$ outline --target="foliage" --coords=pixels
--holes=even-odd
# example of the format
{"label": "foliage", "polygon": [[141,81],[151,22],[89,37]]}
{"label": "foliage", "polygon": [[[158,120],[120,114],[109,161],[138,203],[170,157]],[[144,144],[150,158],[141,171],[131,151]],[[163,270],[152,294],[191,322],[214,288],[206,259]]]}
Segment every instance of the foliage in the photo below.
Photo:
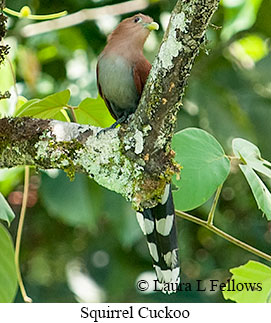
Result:
{"label": "foliage", "polygon": [[233,275],[227,285],[223,293],[225,299],[230,299],[239,303],[271,303],[271,268],[258,262],[254,261],[250,261],[246,264],[236,268],[232,268],[230,271]]}
{"label": "foliage", "polygon": [[231,38],[234,34],[242,30],[249,29],[254,23],[256,19],[259,8],[263,0],[242,0],[238,1],[224,0],[223,3],[225,10],[226,23],[224,25],[221,37],[226,40]]}
{"label": "foliage", "polygon": [[250,186],[258,206],[266,216],[268,220],[271,220],[271,194],[262,181],[256,174],[254,171],[255,170],[266,176],[267,178],[271,178],[271,168],[270,170],[271,163],[267,161],[262,158],[258,147],[247,141],[242,139],[233,139],[233,150],[234,154],[242,160],[246,165],[239,165],[240,169],[244,174]]}
{"label": "foliage", "polygon": [[6,221],[10,226],[11,221],[15,218],[15,215],[13,211],[10,207],[6,200],[3,196],[1,192],[0,194],[0,219]]}
{"label": "foliage", "polygon": [[77,109],[74,110],[75,115],[77,122],[81,123],[82,124],[90,124],[94,126],[101,127],[107,127],[114,123],[115,120],[113,119],[105,106],[103,101],[101,97],[99,95],[99,97],[95,99],[91,98],[87,98],[82,101],[79,105]]}
{"label": "foliage", "polygon": [[223,149],[213,136],[202,130],[194,128],[187,128],[175,134],[173,141],[173,148],[176,153],[176,159],[182,167],[181,176],[181,181],[174,181],[175,185],[179,186],[179,190],[174,195],[175,207],[179,210],[184,211],[191,210],[205,203],[212,196],[219,186],[224,182],[228,175],[230,170],[230,162]]}
{"label": "foliage", "polygon": [[[42,202],[51,215],[60,219],[64,222],[75,227],[85,227],[92,231],[95,227],[96,221],[95,217],[89,217],[89,214],[96,214],[95,209],[99,208],[99,202],[96,198],[95,201],[92,196],[91,191],[88,186],[88,181],[86,177],[78,175],[72,183],[70,183],[69,178],[63,173],[58,174],[58,179],[60,190],[54,191],[55,181],[44,174],[43,179],[43,185],[41,188],[41,196],[45,196]],[[77,213],[79,209],[81,213]]]}
{"label": "foliage", "polygon": [[0,302],[3,303],[11,302],[14,300],[17,290],[17,278],[14,259],[14,249],[12,240],[9,233],[1,223],[0,225],[0,246],[1,244],[0,253],[0,273],[1,271],[0,280]]}
{"label": "foliage", "polygon": [[40,100],[38,99],[33,99],[24,103],[25,104],[21,105],[15,113],[15,115],[20,117],[25,116],[30,116],[43,119],[49,119],[66,120],[61,111],[67,106],[70,96],[70,90],[64,90],[64,91],[57,93],[51,95],[47,97]]}
{"label": "foliage", "polygon": [[[267,40],[271,37],[269,12],[271,8],[269,0],[234,1],[224,0],[212,22],[223,29],[210,27],[207,34],[206,50],[200,54],[192,71],[183,107],[178,116],[177,132],[173,142],[173,148],[176,152],[176,159],[183,167],[180,180],[174,182],[180,189],[175,192],[176,208],[191,211],[200,218],[205,218],[211,207],[213,194],[219,186],[223,184],[215,219],[223,230],[270,254],[271,235],[266,219],[260,216],[263,212],[270,221],[270,170],[271,150],[270,144],[271,98],[270,80],[271,58]],[[56,170],[40,173],[31,170],[27,215],[24,230],[21,258],[22,272],[28,292],[36,302],[112,301],[163,302],[224,302],[223,297],[235,301],[267,301],[270,284],[270,268],[251,259],[259,258],[231,244],[203,228],[183,220],[178,221],[179,243],[182,268],[182,281],[193,283],[197,279],[227,281],[229,268],[233,275],[232,279],[240,281],[245,274],[249,284],[251,280],[263,283],[265,292],[258,298],[258,294],[225,292],[213,294],[201,292],[178,293],[169,297],[158,293],[141,294],[132,286],[141,273],[147,274],[152,267],[145,241],[139,229],[129,204],[117,195],[102,188],[82,175],[77,175],[74,182],[70,182],[62,172]],[[107,34],[122,17],[102,18],[65,28],[30,37],[22,36],[22,31],[40,28],[29,21],[10,17],[6,42],[11,48],[10,59],[16,75],[16,89],[21,97],[17,103],[12,74],[8,64],[1,66],[0,88],[12,92],[11,100],[0,100],[0,115],[30,115],[34,117],[68,120],[104,127],[113,122],[97,92],[95,76],[95,68],[97,57],[104,46]],[[50,3],[38,1],[10,0],[7,5],[18,12],[28,4],[32,13],[45,14],[67,10],[71,14],[87,7],[91,8],[116,3],[121,1],[66,1]],[[10,231],[14,241],[19,210],[22,200],[22,169],[0,170],[0,189],[17,215],[11,224]],[[144,12],[163,25],[175,1],[152,1]],[[3,258],[8,259],[10,268],[15,267],[12,263],[13,248],[6,229],[0,226],[0,242],[7,244],[6,253],[0,247],[0,272],[5,262]],[[16,277],[12,269],[6,276],[5,293],[0,288],[0,297],[5,297],[5,301],[12,301],[16,292]],[[162,27],[160,32],[148,40],[145,54],[152,62],[164,32]],[[0,204],[0,219],[11,222],[13,218],[1,197]],[[80,274],[84,279],[84,286],[75,283]],[[91,283],[95,283],[99,292],[92,292]],[[15,302],[22,301],[18,292]],[[248,263],[238,268],[230,269],[244,263]],[[262,159],[260,151],[266,159]]]}
{"label": "foliage", "polygon": [[95,99],[91,98],[87,98],[82,101],[77,107],[72,107],[68,104],[70,97],[70,90],[66,89],[66,90],[50,95],[42,99],[33,99],[29,101],[25,100],[21,97],[21,104],[17,104],[16,111],[14,115],[19,117],[26,116],[31,116],[36,118],[47,119],[54,119],[64,121],[70,121],[69,117],[64,109],[69,109],[74,111],[74,118],[76,122],[83,124],[90,124],[94,126],[106,127],[112,124],[114,120],[110,115],[104,104],[102,99],[99,97]]}

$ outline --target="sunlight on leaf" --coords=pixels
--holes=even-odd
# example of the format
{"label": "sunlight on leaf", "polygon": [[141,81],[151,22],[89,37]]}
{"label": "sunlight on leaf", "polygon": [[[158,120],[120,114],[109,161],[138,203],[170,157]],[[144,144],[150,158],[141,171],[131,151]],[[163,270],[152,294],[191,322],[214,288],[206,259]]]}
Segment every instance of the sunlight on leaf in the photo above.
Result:
{"label": "sunlight on leaf", "polygon": [[115,121],[110,114],[102,98],[99,96],[97,99],[89,98],[84,99],[79,105],[78,108],[74,110],[78,123],[84,124],[88,124],[99,127],[108,127],[114,123]]}
{"label": "sunlight on leaf", "polygon": [[238,40],[238,42],[242,47],[245,53],[246,54],[252,58],[255,62],[262,59],[263,57],[267,55],[269,51],[268,46],[266,41],[259,36],[255,34],[251,34]]}
{"label": "sunlight on leaf", "polygon": [[54,119],[63,121],[67,121],[61,112],[64,107],[66,107],[70,98],[70,92],[67,88],[66,90],[50,95],[42,99],[33,99],[28,101],[24,104],[16,111],[15,116],[20,117],[25,116],[29,116],[37,118],[46,119]]}
{"label": "sunlight on leaf", "polygon": [[262,38],[256,34],[251,34],[244,37],[230,44],[228,48],[229,52],[231,56],[230,56],[233,61],[237,60],[240,65],[244,68],[250,70],[255,68],[255,62],[262,60],[266,56],[267,56],[269,52],[267,40]]}
{"label": "sunlight on leaf", "polygon": [[229,40],[232,36],[240,31],[248,29],[255,23],[258,11],[263,0],[248,0],[236,1],[234,6],[233,1],[225,0],[223,2],[224,10],[224,14],[225,20],[222,32],[221,33],[221,38],[224,40]]}
{"label": "sunlight on leaf", "polygon": [[227,285],[226,289],[222,293],[226,300],[230,299],[231,300],[240,303],[262,303],[271,302],[270,296],[271,290],[271,268],[258,262],[254,261],[249,261],[248,263],[239,267],[233,268],[229,270],[233,275]]}
{"label": "sunlight on leaf", "polygon": [[24,171],[24,166],[10,168],[8,169],[6,168],[0,169],[0,191],[3,195],[7,196],[21,181],[22,176]]}
{"label": "sunlight on leaf", "polygon": [[15,111],[19,110],[20,107],[28,102],[30,102],[23,96],[18,96],[18,97],[15,109],[17,110]]}
{"label": "sunlight on leaf", "polygon": [[19,12],[16,11],[8,8],[4,8],[3,11],[8,14],[19,18],[24,18],[36,20],[47,20],[59,18],[64,16],[67,15],[67,11],[66,10],[61,12],[51,14],[43,15],[35,15],[31,14],[31,9],[27,6],[23,6]]}

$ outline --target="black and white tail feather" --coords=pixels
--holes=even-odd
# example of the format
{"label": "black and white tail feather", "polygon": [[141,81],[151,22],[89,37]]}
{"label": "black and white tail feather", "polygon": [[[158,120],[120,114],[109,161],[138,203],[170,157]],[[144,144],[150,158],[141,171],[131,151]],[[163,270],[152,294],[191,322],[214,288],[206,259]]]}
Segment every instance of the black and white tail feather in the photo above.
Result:
{"label": "black and white tail feather", "polygon": [[146,209],[141,213],[137,211],[137,219],[142,231],[147,238],[148,248],[153,260],[153,266],[156,272],[157,278],[162,285],[162,291],[170,293],[170,290],[164,286],[169,283],[179,284],[179,275],[180,271],[177,238],[175,214],[171,189],[171,185],[167,184],[160,203],[155,207],[150,209]]}

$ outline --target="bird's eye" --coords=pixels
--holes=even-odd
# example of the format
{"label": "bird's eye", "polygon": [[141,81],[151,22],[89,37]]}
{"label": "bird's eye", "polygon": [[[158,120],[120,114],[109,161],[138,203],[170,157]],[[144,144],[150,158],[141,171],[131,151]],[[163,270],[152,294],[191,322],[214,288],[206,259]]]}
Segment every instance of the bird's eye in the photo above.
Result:
{"label": "bird's eye", "polygon": [[135,17],[134,22],[135,23],[137,23],[141,21],[143,19],[140,17]]}

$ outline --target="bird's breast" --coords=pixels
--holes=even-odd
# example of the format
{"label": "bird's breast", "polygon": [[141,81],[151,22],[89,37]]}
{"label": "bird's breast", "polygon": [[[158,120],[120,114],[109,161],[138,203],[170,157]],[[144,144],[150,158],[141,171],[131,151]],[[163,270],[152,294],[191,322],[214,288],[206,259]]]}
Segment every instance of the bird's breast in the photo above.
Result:
{"label": "bird's breast", "polygon": [[131,64],[124,58],[120,56],[116,55],[112,55],[108,56],[105,55],[100,58],[99,65],[99,82],[102,89],[103,94],[110,103],[113,109],[118,111],[114,111],[119,118],[123,111],[124,110],[129,110],[131,114],[136,108],[138,103],[139,97],[134,81],[133,72],[133,68]]}

